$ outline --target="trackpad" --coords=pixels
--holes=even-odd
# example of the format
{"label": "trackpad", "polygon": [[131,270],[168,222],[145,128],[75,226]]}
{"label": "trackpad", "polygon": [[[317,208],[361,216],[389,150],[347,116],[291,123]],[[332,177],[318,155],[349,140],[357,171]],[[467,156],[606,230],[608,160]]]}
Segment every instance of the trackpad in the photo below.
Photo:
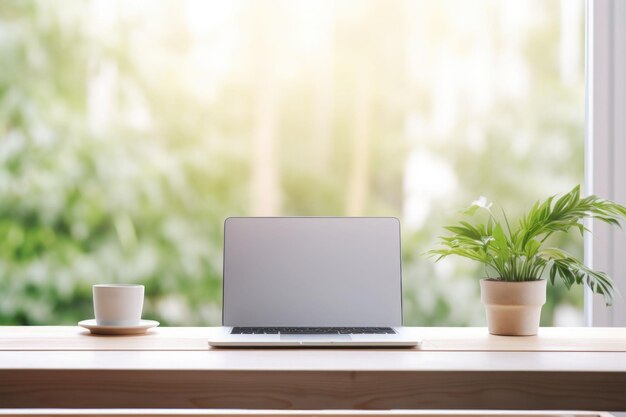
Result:
{"label": "trackpad", "polygon": [[343,335],[335,334],[331,335],[303,334],[281,334],[280,337],[281,340],[290,340],[292,341],[297,340],[305,342],[311,341],[324,342],[337,342],[350,341],[353,339],[348,335]]}

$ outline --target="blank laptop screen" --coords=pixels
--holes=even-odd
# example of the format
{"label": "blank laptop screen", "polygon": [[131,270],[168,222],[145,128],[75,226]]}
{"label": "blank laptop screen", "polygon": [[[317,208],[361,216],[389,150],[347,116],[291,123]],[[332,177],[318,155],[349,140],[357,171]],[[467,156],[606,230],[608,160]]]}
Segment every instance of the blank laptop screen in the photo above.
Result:
{"label": "blank laptop screen", "polygon": [[223,324],[229,326],[398,326],[402,323],[400,226],[396,218],[363,218],[289,217],[285,218],[228,218],[225,222]]}

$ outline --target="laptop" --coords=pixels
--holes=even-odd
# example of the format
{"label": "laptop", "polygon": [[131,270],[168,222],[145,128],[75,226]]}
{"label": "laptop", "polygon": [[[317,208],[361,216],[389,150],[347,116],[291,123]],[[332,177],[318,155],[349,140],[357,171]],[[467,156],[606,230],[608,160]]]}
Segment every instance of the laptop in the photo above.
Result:
{"label": "laptop", "polygon": [[210,336],[209,345],[219,347],[298,347],[331,346],[413,347],[419,345],[419,341],[402,327],[402,301],[400,224],[397,218],[347,217],[233,217],[225,220],[224,227],[223,301],[222,320],[224,326]]}

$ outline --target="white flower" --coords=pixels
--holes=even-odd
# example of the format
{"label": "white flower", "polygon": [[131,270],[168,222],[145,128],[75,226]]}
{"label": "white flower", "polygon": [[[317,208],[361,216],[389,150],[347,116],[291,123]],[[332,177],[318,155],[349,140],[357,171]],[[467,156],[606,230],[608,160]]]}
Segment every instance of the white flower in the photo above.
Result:
{"label": "white flower", "polygon": [[486,197],[482,196],[481,196],[470,205],[475,206],[488,210],[492,207],[492,203],[488,201]]}

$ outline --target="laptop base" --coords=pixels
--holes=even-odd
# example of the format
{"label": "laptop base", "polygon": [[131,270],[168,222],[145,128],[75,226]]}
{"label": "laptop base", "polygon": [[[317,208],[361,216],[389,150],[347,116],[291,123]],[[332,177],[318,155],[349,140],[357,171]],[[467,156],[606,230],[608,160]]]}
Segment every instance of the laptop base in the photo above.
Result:
{"label": "laptop base", "polygon": [[223,327],[209,336],[208,345],[215,347],[290,347],[296,348],[327,347],[378,347],[382,348],[397,347],[419,347],[421,343],[419,339],[407,334],[402,327],[393,328],[396,333],[392,334],[280,334],[232,334],[232,327]]}

